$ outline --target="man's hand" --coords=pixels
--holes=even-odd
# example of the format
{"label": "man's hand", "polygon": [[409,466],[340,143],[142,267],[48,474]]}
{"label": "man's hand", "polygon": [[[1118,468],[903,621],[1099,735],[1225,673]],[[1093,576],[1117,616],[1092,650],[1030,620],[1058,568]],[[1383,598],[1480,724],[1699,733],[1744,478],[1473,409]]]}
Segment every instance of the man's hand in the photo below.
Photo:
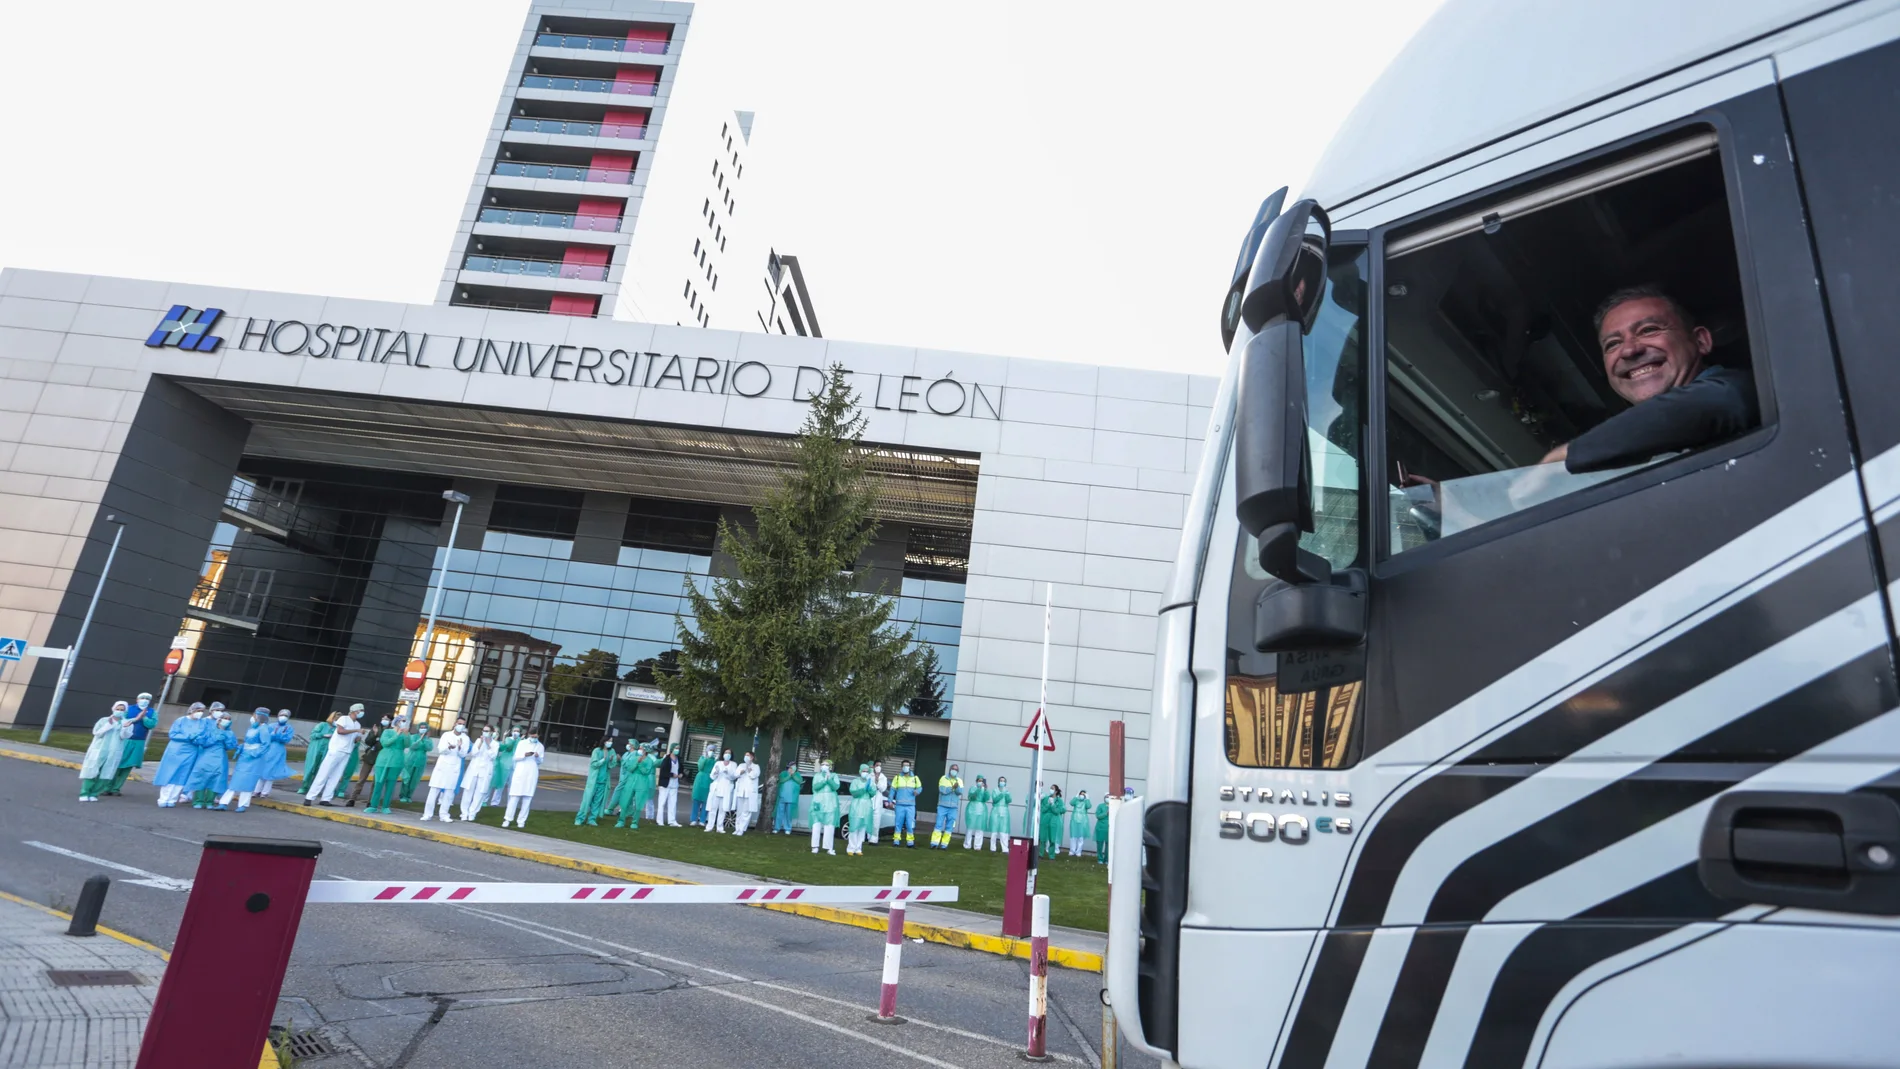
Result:
{"label": "man's hand", "polygon": [[1540,463],[1547,464],[1564,462],[1567,458],[1568,442],[1557,447],[1546,454]]}

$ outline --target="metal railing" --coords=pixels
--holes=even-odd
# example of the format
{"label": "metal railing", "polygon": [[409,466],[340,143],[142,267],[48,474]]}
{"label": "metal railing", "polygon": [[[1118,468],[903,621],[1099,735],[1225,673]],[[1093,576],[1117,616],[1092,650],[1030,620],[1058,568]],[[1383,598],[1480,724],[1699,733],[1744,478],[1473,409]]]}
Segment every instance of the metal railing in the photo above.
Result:
{"label": "metal railing", "polygon": [[477,219],[481,222],[525,226],[533,226],[592,231],[613,232],[619,229],[621,220],[617,217],[599,216],[585,216],[559,212],[496,208],[484,208]]}
{"label": "metal railing", "polygon": [[670,42],[598,37],[582,35],[538,33],[533,44],[537,46],[582,50],[661,55],[669,52]]}
{"label": "metal railing", "polygon": [[571,263],[561,261],[470,255],[465,259],[464,270],[514,275],[594,281],[605,281],[608,271],[607,265]]}
{"label": "metal railing", "polygon": [[657,92],[657,83],[626,82],[597,78],[563,77],[530,74],[523,76],[522,87],[563,91],[654,96]]}
{"label": "metal railing", "polygon": [[633,172],[631,166],[626,171],[587,166],[523,163],[508,161],[497,161],[493,172],[498,175],[538,179],[623,184],[632,184]]}
{"label": "metal railing", "polygon": [[524,117],[512,117],[508,128],[513,131],[587,137],[599,137],[633,139],[643,139],[646,135],[647,126],[644,122],[635,124],[547,119]]}

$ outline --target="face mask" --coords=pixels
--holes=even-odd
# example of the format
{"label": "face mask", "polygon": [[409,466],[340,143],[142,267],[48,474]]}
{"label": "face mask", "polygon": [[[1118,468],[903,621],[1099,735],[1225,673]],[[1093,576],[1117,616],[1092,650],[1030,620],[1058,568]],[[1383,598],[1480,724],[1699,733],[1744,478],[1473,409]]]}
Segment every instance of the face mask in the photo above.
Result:
{"label": "face mask", "polygon": [[999,789],[1006,789],[1006,780],[999,780],[997,785]]}
{"label": "face mask", "polygon": [[723,756],[723,760],[731,760],[731,752],[726,752]]}
{"label": "face mask", "polygon": [[821,771],[828,773],[833,769],[829,761],[820,765]]}
{"label": "face mask", "polygon": [[148,708],[151,700],[142,698],[137,701],[138,708],[142,710]]}
{"label": "face mask", "polygon": [[202,710],[193,710],[188,714],[190,719],[202,719],[205,715]]}
{"label": "face mask", "polygon": [[290,717],[283,715],[277,717],[278,724],[283,724],[288,723]]}
{"label": "face mask", "polygon": [[910,765],[906,764],[907,765],[902,766],[902,772],[906,774],[910,773],[912,769]]}
{"label": "face mask", "polygon": [[950,775],[954,777],[960,775],[960,770],[953,766],[950,770]]}
{"label": "face mask", "polygon": [[461,725],[457,725],[455,730],[457,734],[466,734],[466,728]]}
{"label": "face mask", "polygon": [[391,722],[388,718],[385,718],[380,721],[382,727],[386,727],[390,726]]}

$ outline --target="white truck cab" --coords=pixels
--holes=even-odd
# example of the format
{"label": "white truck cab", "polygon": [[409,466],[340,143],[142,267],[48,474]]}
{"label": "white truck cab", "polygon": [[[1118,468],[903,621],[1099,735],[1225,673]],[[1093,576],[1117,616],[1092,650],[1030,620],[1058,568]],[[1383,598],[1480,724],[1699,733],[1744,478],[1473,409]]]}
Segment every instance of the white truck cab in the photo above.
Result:
{"label": "white truck cab", "polygon": [[1449,0],[1360,101],[1301,193],[1270,196],[1246,237],[1220,320],[1229,355],[1162,620],[1147,796],[1119,811],[1111,854],[1117,890],[1110,919],[1107,993],[1131,1043],[1187,1068],[1895,1066],[1900,1054],[1900,706],[1891,587],[1900,538],[1900,2],[1809,0]]}

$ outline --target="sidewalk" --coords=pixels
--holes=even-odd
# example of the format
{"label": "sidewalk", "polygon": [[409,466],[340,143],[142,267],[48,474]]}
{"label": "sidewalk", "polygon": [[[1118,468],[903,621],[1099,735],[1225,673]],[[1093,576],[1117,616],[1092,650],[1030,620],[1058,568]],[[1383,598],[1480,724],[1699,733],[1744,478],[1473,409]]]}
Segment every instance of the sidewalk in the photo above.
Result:
{"label": "sidewalk", "polygon": [[[418,814],[401,812],[367,817],[355,809],[301,806],[300,801],[255,800],[252,805],[421,838],[635,883],[731,884],[774,882],[761,877],[472,823],[421,823]],[[925,941],[1025,959],[1029,957],[1029,940],[1001,936],[1001,917],[934,905],[918,904],[906,907],[905,935]],[[1100,973],[1106,946],[1106,933],[1051,926],[1049,962],[1069,968]],[[758,907],[880,931],[887,927],[886,912],[794,903],[769,903]],[[0,745],[0,755],[75,768],[79,764],[69,752],[8,741]]]}
{"label": "sidewalk", "polygon": [[[0,892],[0,1064],[13,1069],[133,1069],[168,956],[157,947],[102,927],[95,936],[83,938],[64,935],[70,916]],[[130,983],[66,984],[55,982],[53,971],[130,973]],[[260,1062],[261,1069],[276,1069],[278,1061],[267,1046]]]}

